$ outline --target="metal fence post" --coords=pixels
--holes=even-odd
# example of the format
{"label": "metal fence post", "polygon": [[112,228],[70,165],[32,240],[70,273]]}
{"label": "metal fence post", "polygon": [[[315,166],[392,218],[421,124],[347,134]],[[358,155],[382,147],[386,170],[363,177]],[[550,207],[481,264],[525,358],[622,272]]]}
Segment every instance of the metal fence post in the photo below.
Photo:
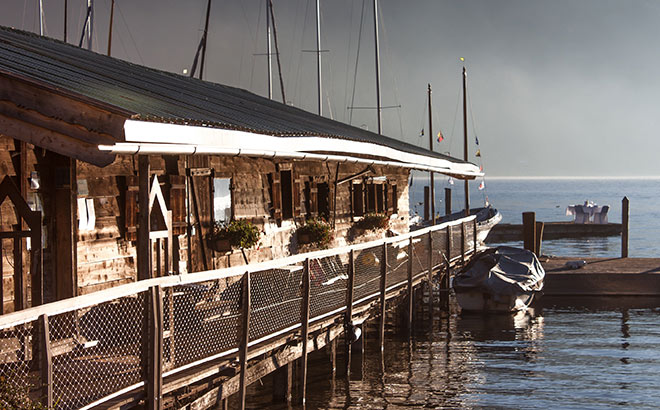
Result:
{"label": "metal fence post", "polygon": [[379,331],[380,341],[380,345],[381,351],[384,351],[385,328],[386,314],[386,281],[388,260],[387,251],[387,243],[383,243],[382,248],[381,272],[380,283],[380,327]]}
{"label": "metal fence post", "polygon": [[413,321],[413,308],[414,304],[413,287],[413,237],[409,238],[408,250],[407,273],[407,291],[408,295],[407,318],[407,325],[409,333],[412,331]]}
{"label": "metal fence post", "polygon": [[242,301],[241,305],[242,309],[241,316],[241,321],[238,344],[239,348],[240,375],[239,396],[240,406],[241,410],[245,410],[247,379],[247,362],[249,335],[250,316],[251,304],[250,273],[249,271],[243,275],[242,284]]}
{"label": "metal fence post", "polygon": [[38,348],[42,395],[42,404],[48,409],[53,409],[53,383],[52,360],[52,354],[50,346],[50,337],[48,316],[44,314],[39,317],[37,327],[38,325]]}
{"label": "metal fence post", "polygon": [[155,286],[150,288],[148,292],[149,300],[148,355],[147,386],[147,408],[151,410],[159,410],[163,408],[162,399],[162,381],[163,337],[163,321],[162,292],[160,286]]}
{"label": "metal fence post", "polygon": [[345,343],[346,361],[345,359],[346,374],[350,374],[351,358],[351,343],[350,336],[348,332],[352,330],[353,303],[354,291],[355,265],[354,251],[352,248],[349,253],[348,278],[346,303],[345,326],[345,336],[344,334]]}
{"label": "metal fence post", "polygon": [[466,226],[464,221],[462,222],[461,223],[461,257],[462,265],[465,265],[466,259]]}
{"label": "metal fence post", "polygon": [[304,407],[306,398],[307,359],[308,353],[309,314],[310,308],[310,261],[308,257],[304,263],[303,277],[302,284],[303,285],[302,292],[301,312],[302,344],[301,369],[301,390],[302,388],[301,400]]}
{"label": "metal fence post", "polygon": [[429,301],[428,300],[430,316],[433,314],[433,242],[432,233],[430,230],[428,233],[428,279]]}

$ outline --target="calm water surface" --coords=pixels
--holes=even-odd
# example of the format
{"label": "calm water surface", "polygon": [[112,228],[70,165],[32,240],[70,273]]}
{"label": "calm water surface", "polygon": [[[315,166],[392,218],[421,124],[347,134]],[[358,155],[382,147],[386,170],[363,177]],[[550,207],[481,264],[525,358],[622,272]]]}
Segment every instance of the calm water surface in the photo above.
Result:
{"label": "calm water surface", "polygon": [[[410,343],[405,335],[389,328],[382,366],[375,329],[368,333],[366,353],[362,356],[354,353],[350,381],[339,371],[334,380],[330,377],[329,359],[325,352],[318,352],[311,356],[307,409],[388,409],[411,408],[492,409],[604,409],[615,408],[660,409],[660,332],[660,309],[647,306],[660,306],[657,300],[647,300],[642,308],[621,300],[593,298],[590,306],[560,302],[545,301],[548,306],[535,309],[534,313],[512,317],[504,315],[457,315],[438,317],[430,325],[428,321],[417,329]],[[273,407],[270,402],[269,379],[251,390],[251,408]]]}

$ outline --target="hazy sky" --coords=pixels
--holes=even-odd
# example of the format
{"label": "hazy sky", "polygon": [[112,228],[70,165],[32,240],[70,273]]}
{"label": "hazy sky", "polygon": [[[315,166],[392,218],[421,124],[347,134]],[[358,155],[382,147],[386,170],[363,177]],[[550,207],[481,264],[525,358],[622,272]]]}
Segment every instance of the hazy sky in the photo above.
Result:
{"label": "hazy sky", "polygon": [[[402,107],[383,110],[384,134],[426,147],[429,137],[419,138],[420,128],[427,128],[426,95],[427,82],[433,86],[434,135],[440,128],[446,139],[434,148],[462,158],[462,117],[457,109],[461,90],[461,56],[466,58],[469,94],[474,122],[470,121],[470,159],[475,162],[474,130],[478,134],[485,173],[500,176],[607,175],[611,176],[660,175],[660,47],[660,0],[380,0],[382,92],[383,105]],[[116,0],[112,55],[130,61],[179,73],[190,67],[201,33],[207,0]],[[365,1],[362,41],[358,42],[363,0],[321,0],[323,53],[324,115],[349,123],[358,44],[360,48],[354,106],[375,106],[372,0]],[[215,0],[212,5],[205,79],[243,88],[266,95],[266,56],[256,54],[265,53],[265,0]],[[316,62],[314,54],[301,51],[315,49],[314,0],[273,0],[287,102],[316,113]],[[3,0],[0,24],[38,32],[38,0]],[[95,0],[95,51],[106,52],[110,0]],[[44,0],[47,36],[63,38],[63,0]],[[82,0],[69,0],[69,41],[78,44],[85,8]],[[351,124],[376,129],[375,110],[354,110]],[[274,76],[275,98],[281,99],[278,81]]]}

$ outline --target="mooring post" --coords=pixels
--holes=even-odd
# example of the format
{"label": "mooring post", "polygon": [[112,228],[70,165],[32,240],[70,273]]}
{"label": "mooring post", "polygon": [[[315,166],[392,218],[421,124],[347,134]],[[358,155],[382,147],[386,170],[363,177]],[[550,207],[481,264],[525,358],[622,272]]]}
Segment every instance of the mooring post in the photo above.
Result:
{"label": "mooring post", "polygon": [[306,400],[306,386],[307,370],[309,323],[310,299],[310,261],[308,257],[304,262],[303,277],[302,286],[303,284],[301,310],[302,345],[301,368],[301,402],[304,407]]}
{"label": "mooring post", "polygon": [[452,212],[452,192],[451,188],[445,188],[445,215],[450,215]]}
{"label": "mooring post", "polygon": [[240,376],[239,393],[240,409],[244,410],[246,406],[247,371],[247,362],[249,335],[250,317],[251,305],[250,272],[248,271],[243,275],[242,284],[241,323],[238,342],[239,348]]}
{"label": "mooring post", "polygon": [[536,233],[535,212],[522,212],[523,228],[523,237],[524,249],[535,252],[536,248]]}
{"label": "mooring post", "polygon": [[407,280],[408,278],[407,287],[408,298],[407,315],[407,327],[409,334],[412,332],[413,322],[414,301],[413,276],[413,254],[414,250],[413,243],[413,237],[409,238],[408,250],[407,273]]}
{"label": "mooring post", "polygon": [[428,276],[427,280],[428,286],[428,292],[429,298],[428,302],[429,312],[430,318],[432,318],[433,312],[433,242],[432,233],[430,230],[428,233],[428,266],[427,270]]}
{"label": "mooring post", "polygon": [[544,228],[544,222],[538,222],[538,220],[535,224],[535,248],[534,252],[537,256],[541,256],[542,241]]}
{"label": "mooring post", "polygon": [[445,272],[442,278],[441,283],[441,298],[442,304],[448,306],[449,302],[449,291],[451,260],[452,256],[451,251],[453,239],[452,236],[452,225],[447,225],[446,230],[446,242],[445,265]]}
{"label": "mooring post", "polygon": [[38,353],[39,357],[42,394],[42,403],[46,409],[53,409],[53,389],[52,354],[50,344],[49,320],[47,315],[44,314],[39,317],[38,324],[38,336],[37,340],[38,346]]}
{"label": "mooring post", "polygon": [[162,397],[162,369],[163,347],[163,318],[162,295],[161,287],[157,285],[149,288],[148,294],[149,298],[149,331],[148,336],[149,340],[148,363],[147,395],[146,399],[147,403],[147,408],[151,410],[160,410],[163,408]]}
{"label": "mooring post", "polygon": [[380,347],[381,351],[384,351],[385,330],[386,314],[386,280],[388,264],[387,247],[387,243],[383,243],[382,248],[381,272],[380,283],[380,327],[379,331],[380,343]]}
{"label": "mooring post", "polygon": [[629,199],[624,196],[622,203],[622,223],[621,258],[628,258],[629,238]]}
{"label": "mooring post", "polygon": [[351,358],[352,326],[353,306],[354,288],[355,266],[354,250],[352,248],[349,253],[348,278],[346,300],[346,313],[344,323],[345,358],[345,368],[346,374],[350,374]]}
{"label": "mooring post", "polygon": [[427,221],[431,219],[430,216],[430,190],[429,186],[425,186],[424,189],[424,221]]}

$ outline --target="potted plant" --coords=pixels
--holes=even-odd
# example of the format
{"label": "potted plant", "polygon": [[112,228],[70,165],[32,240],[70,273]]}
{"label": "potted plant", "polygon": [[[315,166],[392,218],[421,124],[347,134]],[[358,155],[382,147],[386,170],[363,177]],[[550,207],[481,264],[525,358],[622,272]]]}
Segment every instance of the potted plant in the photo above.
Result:
{"label": "potted plant", "polygon": [[222,222],[216,222],[212,231],[208,238],[209,247],[220,252],[227,252],[234,248],[251,248],[259,242],[261,233],[257,227],[249,221],[236,219],[228,223]]}
{"label": "potted plant", "polygon": [[298,228],[296,232],[299,244],[313,244],[322,248],[327,248],[330,244],[332,240],[331,226],[323,220],[315,219],[308,219],[305,224]]}

